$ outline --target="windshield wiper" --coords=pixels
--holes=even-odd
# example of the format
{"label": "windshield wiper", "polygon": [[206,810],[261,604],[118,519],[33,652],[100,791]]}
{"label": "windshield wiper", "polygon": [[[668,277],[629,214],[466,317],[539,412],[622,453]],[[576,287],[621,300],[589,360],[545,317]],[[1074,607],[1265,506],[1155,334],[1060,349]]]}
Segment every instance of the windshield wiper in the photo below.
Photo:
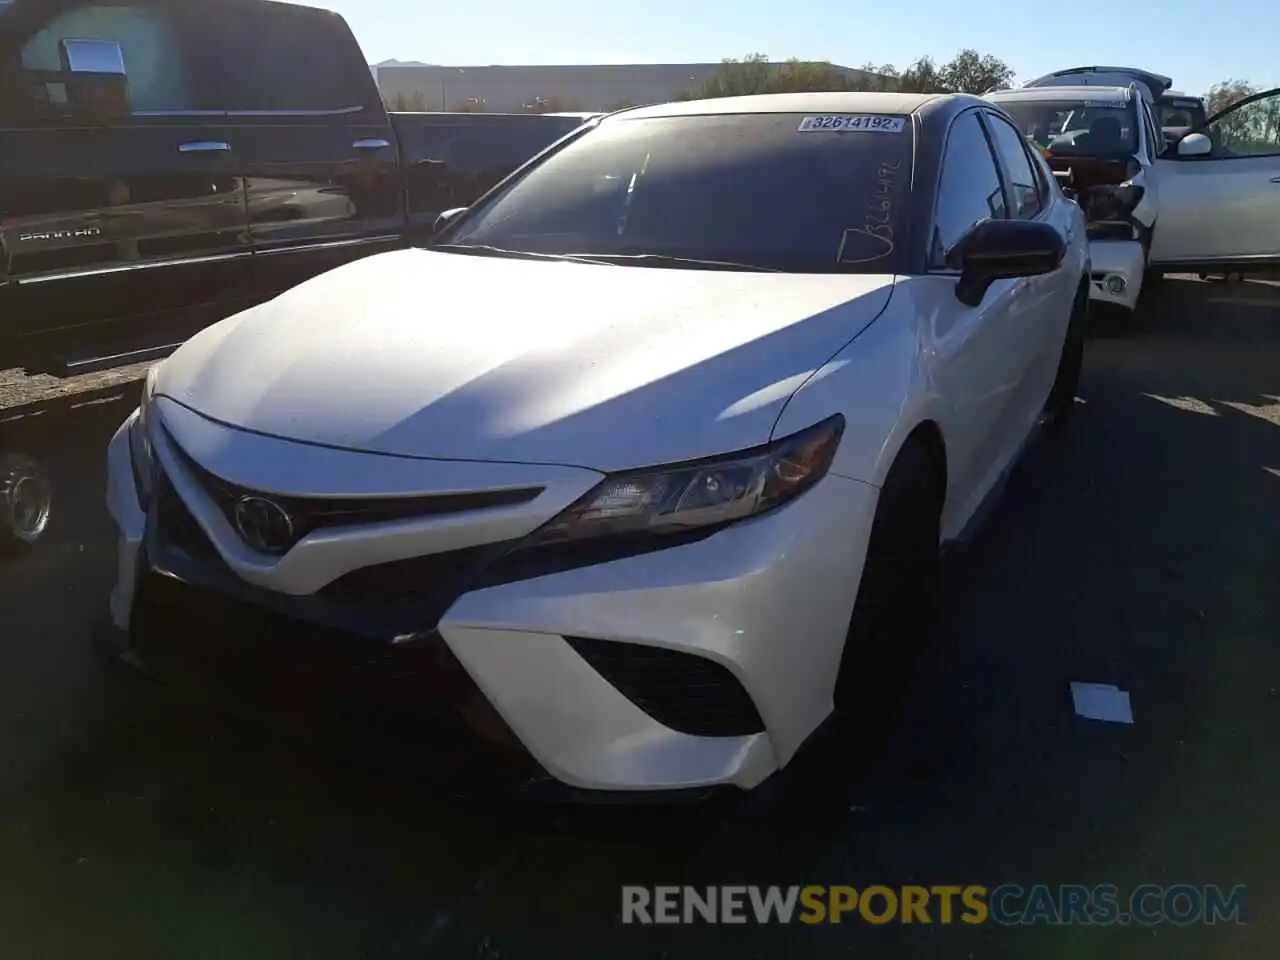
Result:
{"label": "windshield wiper", "polygon": [[474,244],[435,243],[426,245],[428,249],[444,250],[452,252],[519,258],[536,259],[615,265],[640,264],[658,266],[688,266],[712,269],[780,273],[785,271],[741,262],[693,258],[670,255],[647,253],[607,253],[577,252],[558,254],[508,249],[490,245]]}
{"label": "windshield wiper", "polygon": [[564,255],[568,258],[610,264],[646,264],[656,266],[681,266],[702,267],[712,269],[781,273],[786,271],[742,262],[694,258],[670,255],[649,253],[604,253],[584,252]]}
{"label": "windshield wiper", "polygon": [[556,254],[508,249],[490,245],[476,244],[427,243],[426,249],[442,250],[461,253],[518,258],[570,261],[583,259],[576,255]]}

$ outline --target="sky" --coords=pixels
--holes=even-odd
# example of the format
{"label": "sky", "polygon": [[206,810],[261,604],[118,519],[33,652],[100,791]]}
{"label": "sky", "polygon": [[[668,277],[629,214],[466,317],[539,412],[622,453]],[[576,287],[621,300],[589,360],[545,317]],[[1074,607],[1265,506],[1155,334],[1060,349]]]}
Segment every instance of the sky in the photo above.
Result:
{"label": "sky", "polygon": [[925,54],[942,63],[966,46],[1002,58],[1022,82],[1059,68],[1090,64],[1135,66],[1173,77],[1177,90],[1200,95],[1219,80],[1241,79],[1263,88],[1280,86],[1280,59],[1274,54],[1280,31],[1280,5],[1263,0],[1219,0],[1211,5],[1183,0],[1080,0],[1040,4],[1031,0],[973,0],[969,4],[931,0],[881,6],[864,0],[545,0],[468,0],[304,0],[342,13],[352,27],[371,63],[392,58],[448,65],[703,62],[758,52],[780,61],[792,56],[856,67],[868,62],[906,65]]}

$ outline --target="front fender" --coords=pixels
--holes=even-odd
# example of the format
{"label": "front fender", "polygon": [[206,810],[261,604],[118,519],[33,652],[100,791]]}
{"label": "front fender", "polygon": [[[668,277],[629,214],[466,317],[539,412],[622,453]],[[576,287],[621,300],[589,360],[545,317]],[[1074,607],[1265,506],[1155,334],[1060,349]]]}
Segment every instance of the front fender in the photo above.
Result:
{"label": "front fender", "polygon": [[846,419],[846,428],[830,471],[850,479],[880,487],[902,442],[917,424],[934,416],[933,406],[941,400],[927,389],[921,354],[923,340],[908,298],[896,293],[878,319],[812,375],[787,402],[774,428],[773,437],[785,436],[840,412]]}

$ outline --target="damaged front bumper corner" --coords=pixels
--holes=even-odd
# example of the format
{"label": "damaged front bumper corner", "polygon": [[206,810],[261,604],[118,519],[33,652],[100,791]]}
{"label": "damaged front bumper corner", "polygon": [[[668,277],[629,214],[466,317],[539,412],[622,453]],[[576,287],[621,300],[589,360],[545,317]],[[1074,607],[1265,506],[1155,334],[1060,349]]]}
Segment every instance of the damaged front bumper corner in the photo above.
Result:
{"label": "damaged front bumper corner", "polygon": [[1136,308],[1141,291],[1145,270],[1145,254],[1142,244],[1137,240],[1092,240],[1089,245],[1091,261],[1090,288],[1091,299],[1097,303],[1104,303],[1132,311]]}

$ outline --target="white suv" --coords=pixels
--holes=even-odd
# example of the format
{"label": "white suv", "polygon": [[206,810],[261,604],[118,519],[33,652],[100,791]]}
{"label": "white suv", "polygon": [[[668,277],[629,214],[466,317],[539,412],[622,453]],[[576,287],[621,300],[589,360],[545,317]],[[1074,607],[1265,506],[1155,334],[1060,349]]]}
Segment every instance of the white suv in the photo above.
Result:
{"label": "white suv", "polygon": [[[1094,86],[1098,81],[1124,79],[1122,68],[1079,68],[1044,77],[1023,88],[989,95],[1045,153],[1056,174],[1067,179],[1088,218],[1095,301],[1133,309],[1140,293],[1144,265],[1148,279],[1166,273],[1246,273],[1280,267],[1280,123],[1280,88],[1261,92],[1234,104],[1176,136],[1169,144],[1153,114],[1153,102],[1167,92],[1168,80],[1152,85],[1135,79],[1142,71],[1129,71],[1128,86]],[[1102,122],[1095,138],[1093,121],[1112,115],[1120,124]]]}
{"label": "white suv", "polygon": [[1091,296],[1095,301],[1131,310],[1136,307],[1149,254],[1158,208],[1158,191],[1152,171],[1162,146],[1145,93],[1135,82],[1123,87],[1075,86],[1030,87],[991,94],[987,98],[1001,107],[1044,155],[1049,165],[1085,211],[1091,258]]}

